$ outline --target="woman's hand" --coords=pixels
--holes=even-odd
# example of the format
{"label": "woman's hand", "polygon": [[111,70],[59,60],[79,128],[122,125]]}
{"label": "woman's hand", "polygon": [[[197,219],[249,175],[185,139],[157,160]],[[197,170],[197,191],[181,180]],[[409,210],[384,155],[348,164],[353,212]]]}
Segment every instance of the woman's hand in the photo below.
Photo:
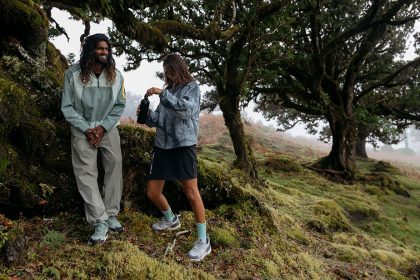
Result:
{"label": "woman's hand", "polygon": [[145,95],[147,97],[154,94],[159,95],[162,93],[162,89],[154,87],[152,87],[148,89]]}

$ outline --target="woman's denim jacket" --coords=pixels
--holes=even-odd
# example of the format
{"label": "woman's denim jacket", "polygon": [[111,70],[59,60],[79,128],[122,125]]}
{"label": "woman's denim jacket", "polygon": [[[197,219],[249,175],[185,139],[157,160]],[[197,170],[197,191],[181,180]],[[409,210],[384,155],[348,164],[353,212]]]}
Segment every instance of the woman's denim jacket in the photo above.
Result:
{"label": "woman's denim jacket", "polygon": [[199,85],[194,81],[177,86],[168,89],[164,89],[160,95],[160,103],[155,111],[153,112],[149,110],[149,114],[146,123],[149,127],[156,127],[157,129],[156,133],[155,146],[164,149],[168,149],[196,145],[198,133],[198,121],[200,110],[200,100],[201,98]]}

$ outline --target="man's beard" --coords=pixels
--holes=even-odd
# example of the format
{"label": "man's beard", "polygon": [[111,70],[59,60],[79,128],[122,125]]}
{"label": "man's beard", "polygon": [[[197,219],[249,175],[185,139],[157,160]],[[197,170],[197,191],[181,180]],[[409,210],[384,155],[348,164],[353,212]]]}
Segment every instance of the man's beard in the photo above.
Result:
{"label": "man's beard", "polygon": [[108,55],[100,55],[102,56],[96,55],[95,58],[95,62],[99,63],[103,65],[106,65],[108,61]]}

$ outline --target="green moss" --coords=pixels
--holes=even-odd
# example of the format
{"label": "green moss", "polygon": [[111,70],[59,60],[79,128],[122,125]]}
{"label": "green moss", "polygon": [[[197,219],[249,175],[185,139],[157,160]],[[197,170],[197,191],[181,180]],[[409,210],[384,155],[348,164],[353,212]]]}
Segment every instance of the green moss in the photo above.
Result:
{"label": "green moss", "polygon": [[363,247],[363,244],[367,242],[367,238],[366,235],[363,235],[359,233],[339,232],[340,233],[335,233],[332,237],[333,242],[342,244],[347,245],[349,245]]}
{"label": "green moss", "polygon": [[47,42],[46,51],[46,68],[47,68],[45,72],[49,78],[53,81],[53,85],[56,87],[62,87],[64,80],[64,73],[68,67],[68,64],[66,59],[61,53],[51,42]]}
{"label": "green moss", "polygon": [[273,262],[277,265],[277,269],[273,271],[279,274],[275,275],[272,275],[268,278],[285,279],[315,279],[321,280],[335,279],[325,268],[323,263],[317,259],[313,256],[305,252],[294,254],[281,254],[275,251],[274,251],[271,258]]}
{"label": "green moss", "polygon": [[222,228],[220,228],[216,227],[211,230],[210,235],[213,244],[224,247],[236,248],[240,246],[240,243],[236,236],[229,230]]}
{"label": "green moss", "polygon": [[41,245],[45,246],[58,248],[58,247],[62,245],[66,242],[66,238],[64,234],[60,232],[53,230],[47,230],[41,242]]}
{"label": "green moss", "polygon": [[305,245],[310,245],[311,243],[311,241],[306,235],[301,228],[297,227],[296,227],[287,231],[287,233],[286,233],[288,237],[296,241],[300,244]]}
{"label": "green moss", "polygon": [[268,158],[264,163],[265,167],[271,169],[276,172],[287,172],[285,173],[294,172],[298,172],[302,170],[302,167],[293,160],[287,157],[276,158],[272,157],[273,158]]}
{"label": "green moss", "polygon": [[105,253],[103,260],[104,267],[106,271],[107,279],[214,279],[214,277],[204,272],[194,268],[188,270],[176,263],[172,262],[168,264],[158,261],[149,257],[138,249],[138,247],[127,242],[117,241],[113,241],[110,246],[109,252]]}
{"label": "green moss", "polygon": [[348,197],[339,199],[343,204],[344,208],[349,215],[352,220],[358,222],[367,222],[377,220],[379,217],[379,206],[373,202],[362,199],[358,197]]}
{"label": "green moss", "polygon": [[247,182],[249,178],[239,170],[231,169],[226,165],[203,160],[199,156],[198,161],[198,182],[200,191],[205,202],[208,207],[212,208],[218,205],[225,203],[229,204],[248,199],[252,195],[246,191],[246,185],[242,182]]}
{"label": "green moss", "polygon": [[[367,192],[374,195],[389,194],[391,191],[401,196],[410,197],[411,194],[408,192],[408,188],[400,178],[402,174],[400,170],[387,162],[381,161],[375,162],[377,161],[370,160],[363,165],[363,169],[359,171],[358,181],[368,185],[365,190]],[[373,185],[379,187],[379,189],[377,189],[369,185]]]}
{"label": "green moss", "polygon": [[313,212],[313,218],[310,219],[307,224],[312,228],[320,232],[324,232],[331,231],[333,232],[338,231],[348,231],[351,229],[351,225],[346,217],[345,217],[340,208],[333,200],[321,200],[311,207]]}
{"label": "green moss", "polygon": [[370,251],[370,253],[373,257],[379,261],[384,264],[387,264],[399,269],[407,270],[410,268],[411,264],[407,259],[393,252],[386,250],[379,249],[375,249]]}
{"label": "green moss", "polygon": [[267,270],[267,278],[273,278],[278,277],[279,273],[280,273],[278,265],[273,261],[268,259],[264,259],[263,262],[264,265],[266,270]]}
{"label": "green moss", "polygon": [[50,266],[48,267],[44,267],[42,270],[42,274],[43,276],[48,278],[49,279],[62,279],[61,276],[61,275],[58,269],[54,267],[50,267]]}
{"label": "green moss", "polygon": [[[1,0],[0,11],[2,15],[0,22],[3,26],[6,23],[14,28],[10,30],[5,30],[7,36],[12,36],[17,38],[25,48],[31,52],[34,56],[44,57],[46,44],[48,33],[47,29],[49,24],[48,19],[42,9],[32,2],[19,0],[9,1]],[[20,32],[8,33],[13,30],[18,30]]]}
{"label": "green moss", "polygon": [[391,175],[401,175],[401,171],[397,168],[393,166],[389,163],[384,161],[378,161],[374,167],[373,166],[374,171],[378,172],[382,172],[387,173]]}
{"label": "green moss", "polygon": [[367,193],[371,195],[373,195],[380,196],[384,194],[384,191],[382,190],[377,186],[367,185],[369,186],[366,186],[363,190]]}
{"label": "green moss", "polygon": [[29,93],[27,92],[19,85],[8,78],[1,74],[0,75],[0,119],[2,120],[2,124],[0,127],[0,137],[7,137],[12,130],[18,126],[24,120],[28,117],[28,114],[34,113],[34,110],[30,108],[31,101],[29,97]]}
{"label": "green moss", "polygon": [[400,274],[397,270],[393,269],[383,269],[386,276],[393,280],[408,280],[410,279]]}
{"label": "green moss", "polygon": [[370,257],[370,256],[369,252],[365,249],[355,246],[338,244],[334,244],[333,247],[337,258],[342,261],[347,262],[362,262],[367,261]]}

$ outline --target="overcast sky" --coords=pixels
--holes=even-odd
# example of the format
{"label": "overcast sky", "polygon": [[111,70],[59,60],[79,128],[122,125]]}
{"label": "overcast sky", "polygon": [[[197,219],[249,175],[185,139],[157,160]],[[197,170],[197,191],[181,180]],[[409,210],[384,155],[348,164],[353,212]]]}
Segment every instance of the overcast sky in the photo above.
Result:
{"label": "overcast sky", "polygon": [[[127,63],[124,55],[120,57],[114,57],[119,70],[123,72],[126,90],[138,95],[143,96],[147,89],[153,86],[158,87],[163,87],[163,82],[155,76],[157,71],[162,71],[161,63],[155,62],[150,63],[146,61],[142,62],[140,67],[135,70],[124,72],[122,67]],[[80,52],[80,43],[79,39],[84,30],[84,24],[80,21],[70,20],[70,14],[55,8],[52,11],[52,16],[66,31],[70,38],[69,42],[64,35],[53,38],[52,43],[66,56],[70,53],[76,54],[76,62],[79,58]],[[105,20],[97,24],[91,22],[91,27],[90,34],[101,33],[107,34],[108,30],[112,25],[111,20]],[[316,136],[309,135],[304,129],[304,125],[298,125],[287,132],[293,136],[304,136],[312,138],[316,138]],[[260,120],[265,124],[274,124],[274,122],[265,121],[260,113],[253,112],[252,108],[250,107],[245,110],[247,115],[254,120]],[[405,58],[407,60],[415,58],[414,45],[414,39],[411,38]],[[158,103],[158,96],[152,96],[151,101],[152,107],[156,107]],[[415,26],[416,33],[420,31],[420,22],[418,19]],[[201,86],[202,91],[206,90],[206,86]]]}

